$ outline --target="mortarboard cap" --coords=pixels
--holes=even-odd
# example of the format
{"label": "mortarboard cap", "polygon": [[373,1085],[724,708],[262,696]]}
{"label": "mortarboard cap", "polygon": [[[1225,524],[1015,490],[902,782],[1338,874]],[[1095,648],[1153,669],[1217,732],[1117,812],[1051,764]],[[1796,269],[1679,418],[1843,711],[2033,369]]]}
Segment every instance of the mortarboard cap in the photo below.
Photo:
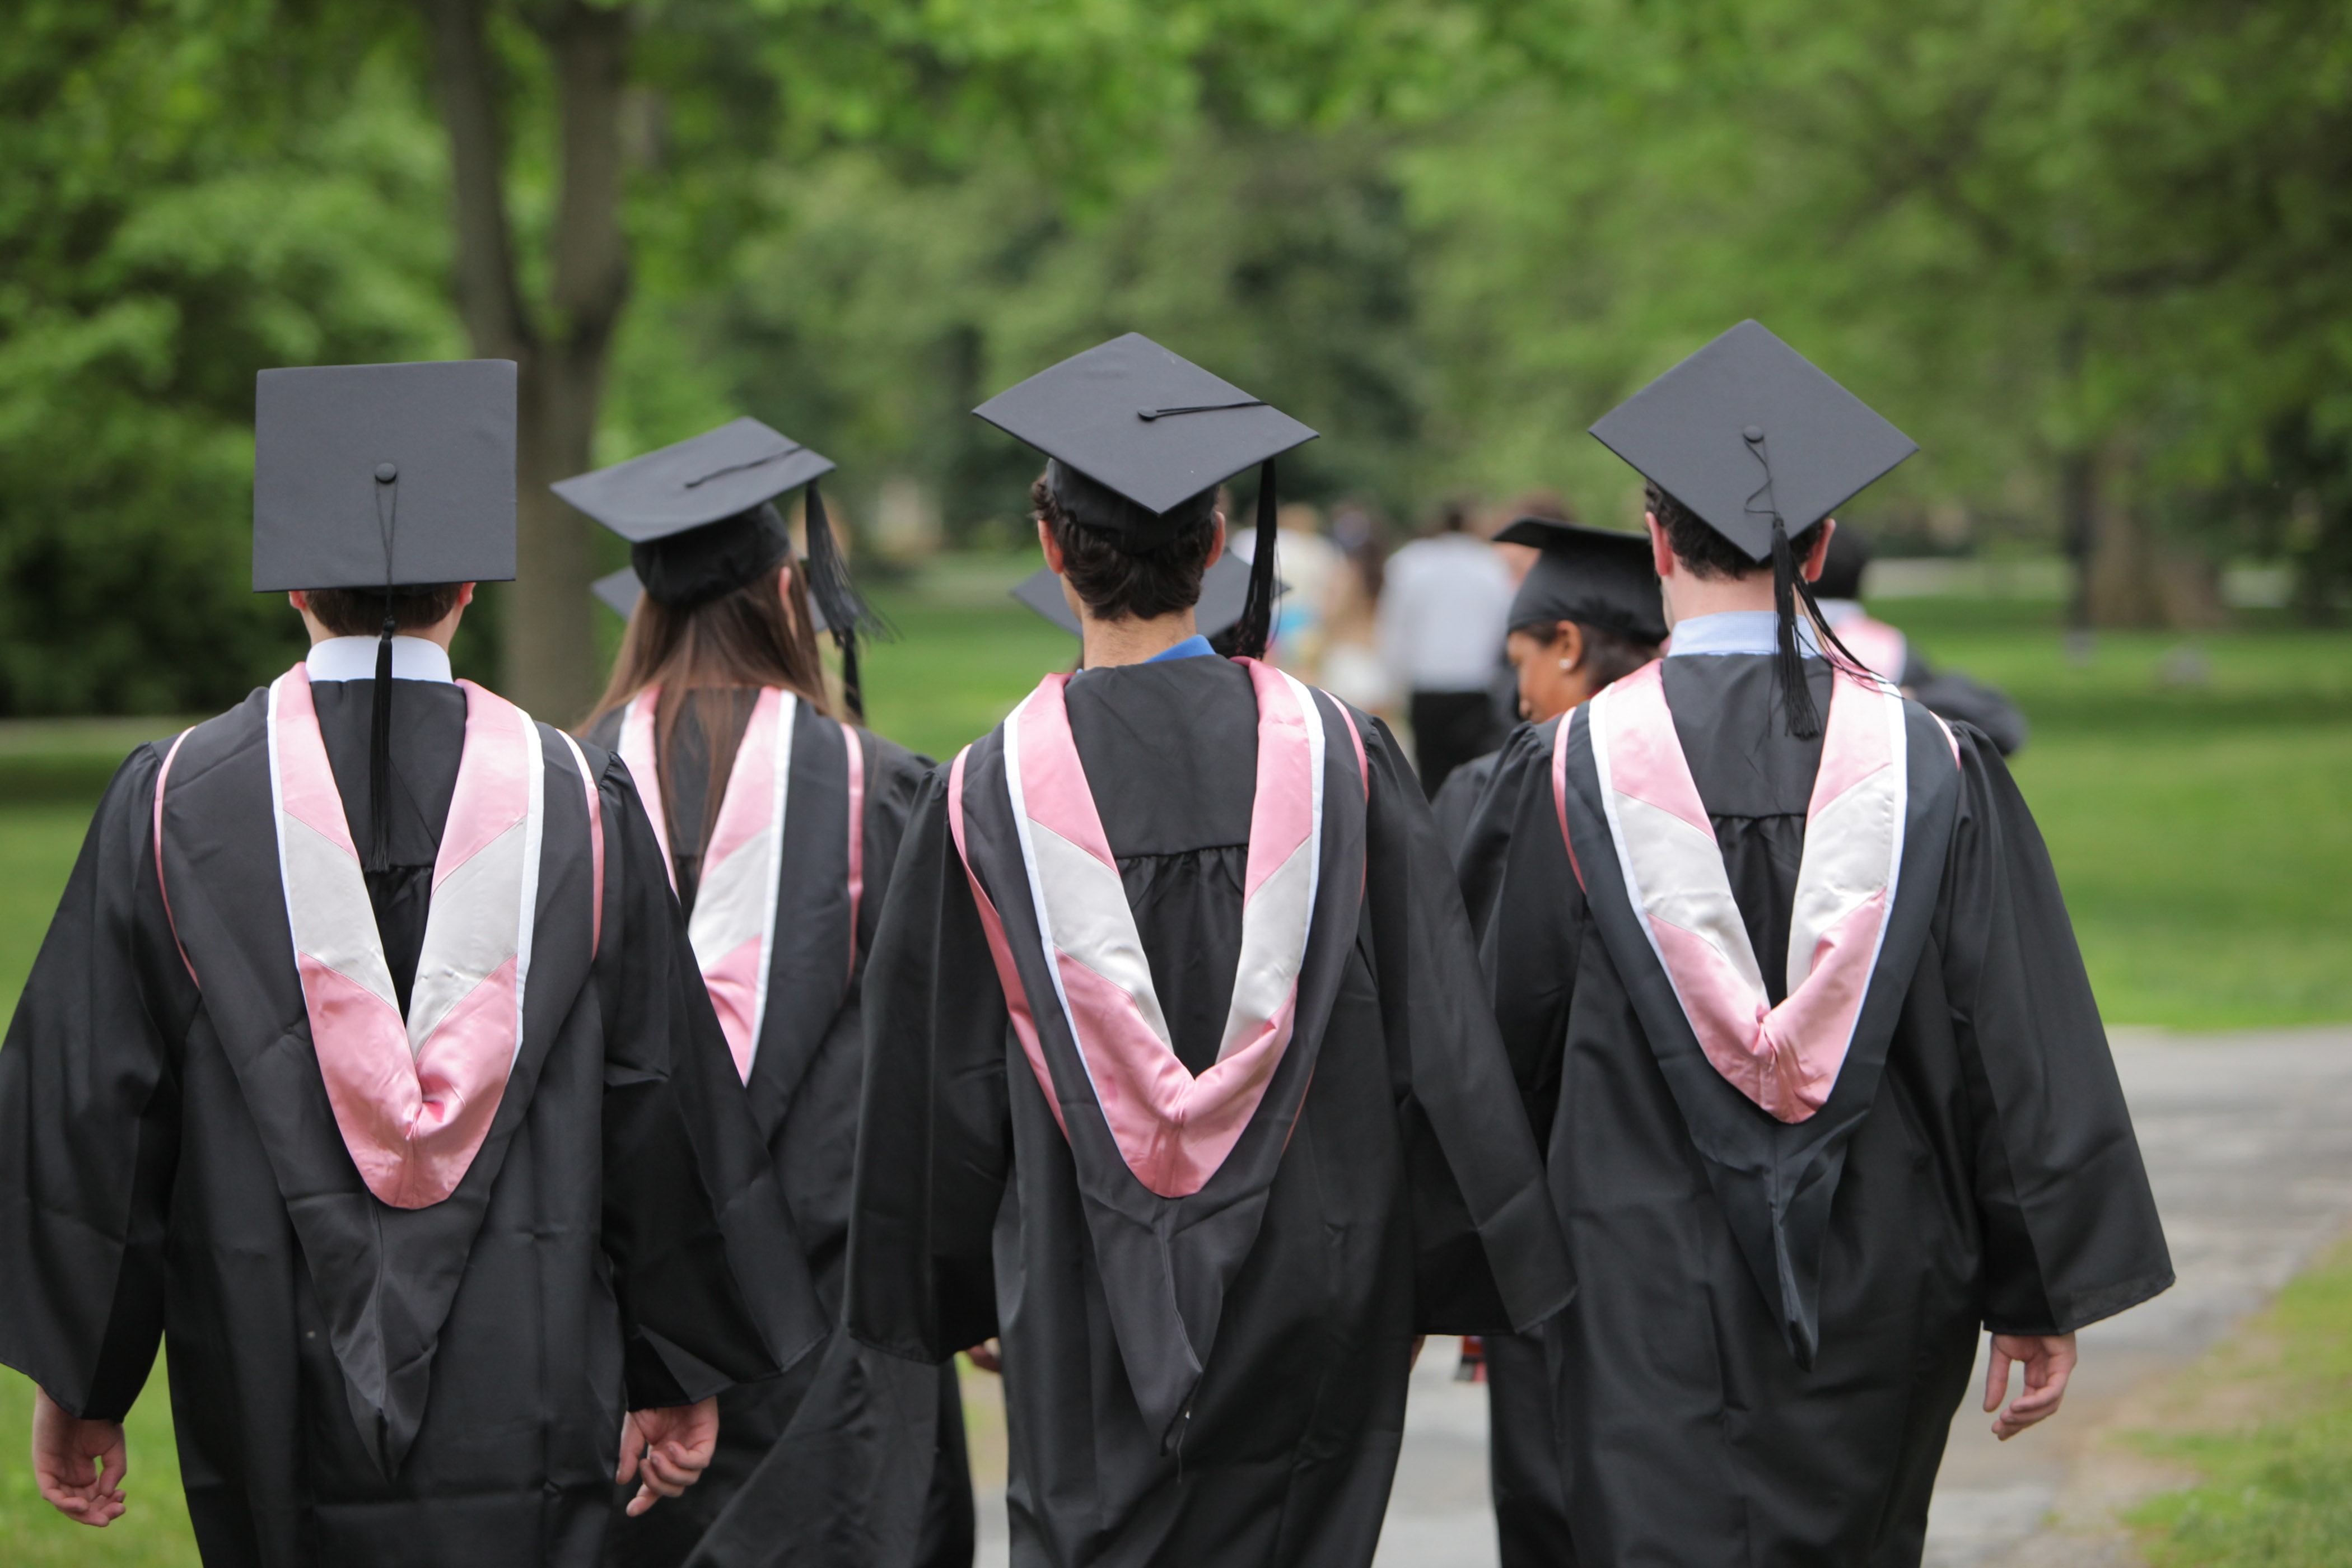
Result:
{"label": "mortarboard cap", "polygon": [[995,396],[974,411],[979,416],[1051,458],[1047,480],[1073,521],[1115,532],[1130,550],[1148,552],[1206,514],[1215,485],[1254,465],[1262,466],[1256,521],[1260,547],[1240,623],[1240,651],[1262,653],[1270,628],[1276,501],[1274,458],[1316,437],[1318,432],[1138,333],[1129,333],[1054,365]]}
{"label": "mortarboard cap", "polygon": [[420,587],[455,582],[510,580],[515,574],[516,366],[507,360],[268,369],[257,375],[253,562],[254,591]]}
{"label": "mortarboard cap", "polygon": [[[1200,596],[1195,607],[1196,631],[1203,637],[1214,637],[1234,625],[1244,614],[1251,574],[1251,566],[1229,550],[1203,573]],[[1040,568],[1011,591],[1013,596],[1043,618],[1073,636],[1081,635],[1081,625],[1064,595],[1060,579],[1049,569]]]}
{"label": "mortarboard cap", "polygon": [[551,487],[559,497],[634,544],[661,540],[743,513],[833,471],[835,463],[753,418],[743,416],[716,429],[618,464],[557,482]]}
{"label": "mortarboard cap", "polygon": [[1759,563],[1770,559],[1775,519],[1794,537],[1917,451],[1916,443],[1752,319],[1731,329],[1652,383],[1590,428],[1594,437]]}
{"label": "mortarboard cap", "polygon": [[1648,536],[1546,519],[1522,518],[1496,531],[1495,542],[1535,547],[1543,552],[1529,568],[1512,602],[1507,625],[1515,628],[1570,620],[1612,631],[1638,642],[1656,645],[1667,637],[1659,582],[1654,570]]}
{"label": "mortarboard cap", "polygon": [[830,632],[843,654],[845,694],[852,712],[863,715],[856,643],[857,631],[874,620],[848,578],[815,482],[836,467],[831,460],[749,416],[701,435],[610,467],[556,482],[550,487],[559,497],[631,542],[632,563],[642,593],[673,608],[689,609],[722,597],[785,563],[791,552],[790,532],[772,501],[795,489],[807,486],[808,591],[817,630]]}
{"label": "mortarboard cap", "polygon": [[597,579],[591,585],[591,591],[596,599],[625,620],[633,616],[643,591],[640,579],[633,567],[625,567]]}

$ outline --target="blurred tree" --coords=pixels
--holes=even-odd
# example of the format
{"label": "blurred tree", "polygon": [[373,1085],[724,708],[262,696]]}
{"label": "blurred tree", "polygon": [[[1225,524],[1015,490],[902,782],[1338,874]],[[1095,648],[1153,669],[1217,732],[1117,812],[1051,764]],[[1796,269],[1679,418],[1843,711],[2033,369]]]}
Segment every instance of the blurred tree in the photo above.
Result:
{"label": "blurred tree", "polygon": [[436,284],[445,254],[438,231],[408,217],[437,195],[434,147],[407,107],[405,81],[379,59],[348,60],[321,36],[280,30],[271,5],[30,0],[0,12],[0,712],[184,711],[229,703],[300,648],[299,624],[283,604],[251,595],[247,565],[253,370],[270,363],[401,359],[455,350]]}

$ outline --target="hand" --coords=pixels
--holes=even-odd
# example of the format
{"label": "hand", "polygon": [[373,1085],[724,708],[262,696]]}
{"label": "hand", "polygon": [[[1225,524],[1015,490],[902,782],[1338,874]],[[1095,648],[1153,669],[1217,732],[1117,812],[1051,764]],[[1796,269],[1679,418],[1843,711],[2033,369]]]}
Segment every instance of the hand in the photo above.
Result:
{"label": "hand", "polygon": [[[2074,1333],[2049,1336],[1993,1334],[1983,1409],[1999,1413],[1991,1429],[1998,1439],[2004,1441],[2057,1412],[2078,1356]],[[2011,1363],[2022,1365],[2025,1391],[2003,1410],[2000,1406],[2010,1387]]]}
{"label": "hand", "polygon": [[60,1512],[82,1523],[101,1529],[126,1511],[127,1504],[121,1484],[126,1473],[127,1455],[124,1429],[119,1423],[75,1418],[42,1391],[37,1389],[32,1432],[32,1460],[40,1495]]}
{"label": "hand", "polygon": [[719,1426],[715,1396],[688,1406],[660,1407],[631,1412],[625,1422],[616,1482],[624,1485],[641,1475],[640,1489],[625,1509],[628,1517],[642,1515],[661,1499],[679,1496],[698,1480],[713,1458]]}
{"label": "hand", "polygon": [[971,1347],[964,1352],[975,1367],[982,1371],[1002,1375],[1001,1346],[999,1341],[992,1339]]}

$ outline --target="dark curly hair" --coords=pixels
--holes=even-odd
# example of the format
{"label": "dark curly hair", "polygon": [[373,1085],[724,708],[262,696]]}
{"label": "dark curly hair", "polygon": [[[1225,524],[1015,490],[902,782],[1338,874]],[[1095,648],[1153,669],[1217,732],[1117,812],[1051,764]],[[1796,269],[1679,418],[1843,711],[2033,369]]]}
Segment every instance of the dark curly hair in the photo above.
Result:
{"label": "dark curly hair", "polygon": [[1039,476],[1031,488],[1033,513],[1048,526],[1064,557],[1064,575],[1096,620],[1153,619],[1190,607],[1197,602],[1215,533],[1213,510],[1203,506],[1197,520],[1181,525],[1169,540],[1149,552],[1129,552],[1113,532],[1074,521],[1065,510],[1046,473]]}
{"label": "dark curly hair", "polygon": [[[386,595],[381,589],[308,589],[304,599],[312,615],[334,636],[375,636],[380,632],[386,608]],[[457,607],[461,584],[395,588],[389,598],[396,631],[405,633],[430,627],[446,617]]]}
{"label": "dark curly hair", "polygon": [[[1645,484],[1645,505],[1666,532],[1674,555],[1701,581],[1738,580],[1772,570],[1769,560],[1759,563],[1654,482]],[[1806,558],[1820,536],[1822,524],[1818,521],[1791,537],[1790,550],[1800,563]]]}

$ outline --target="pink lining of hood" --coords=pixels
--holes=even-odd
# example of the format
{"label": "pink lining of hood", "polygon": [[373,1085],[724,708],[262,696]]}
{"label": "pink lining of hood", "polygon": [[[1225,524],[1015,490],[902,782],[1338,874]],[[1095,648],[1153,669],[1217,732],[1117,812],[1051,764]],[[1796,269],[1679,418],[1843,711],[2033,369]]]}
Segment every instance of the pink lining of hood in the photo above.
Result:
{"label": "pink lining of hood", "polygon": [[[1717,1072],[1753,1102],[1784,1123],[1807,1121],[1827,1101],[1847,1053],[1885,930],[1900,868],[1906,791],[1904,701],[1877,682],[1842,678],[1833,686],[1821,763],[1808,805],[1808,832],[1791,925],[1789,995],[1777,1006],[1769,1005],[1710,822],[1665,702],[1661,663],[1653,663],[1598,694],[1586,707],[1606,817],[1630,897],[1704,1052]],[[1554,782],[1565,837],[1566,749],[1573,716],[1555,734]],[[1834,815],[1827,835],[1813,830]]]}
{"label": "pink lining of hood", "polygon": [[[321,738],[306,668],[299,664],[271,688],[271,747],[278,808],[281,871],[313,1047],[343,1142],[370,1192],[392,1207],[418,1208],[445,1200],[464,1177],[489,1129],[518,1049],[537,885],[541,768],[531,721],[520,710],[468,681],[464,752],[433,876],[436,891],[493,849],[469,898],[488,900],[489,920],[472,918],[438,898],[428,914],[411,1012],[439,993],[456,991],[420,1039],[398,1008],[356,852]],[[297,852],[289,845],[289,821],[310,830],[323,845]]]}
{"label": "pink lining of hood", "polygon": [[[1172,1050],[1118,869],[1069,729],[1063,675],[1049,677],[1003,727],[1007,786],[1057,996],[1102,1114],[1128,1168],[1150,1192],[1168,1199],[1199,1192],[1228,1156],[1260,1104],[1290,1041],[1319,867],[1323,779],[1321,721],[1307,688],[1260,661],[1242,659],[1258,702],[1258,745],[1237,983],[1218,1060],[1196,1077]],[[972,874],[975,897],[1024,1054],[1058,1119],[1063,1112],[997,910]],[[961,811],[965,757],[960,754],[950,777],[950,825],[971,876]]]}

